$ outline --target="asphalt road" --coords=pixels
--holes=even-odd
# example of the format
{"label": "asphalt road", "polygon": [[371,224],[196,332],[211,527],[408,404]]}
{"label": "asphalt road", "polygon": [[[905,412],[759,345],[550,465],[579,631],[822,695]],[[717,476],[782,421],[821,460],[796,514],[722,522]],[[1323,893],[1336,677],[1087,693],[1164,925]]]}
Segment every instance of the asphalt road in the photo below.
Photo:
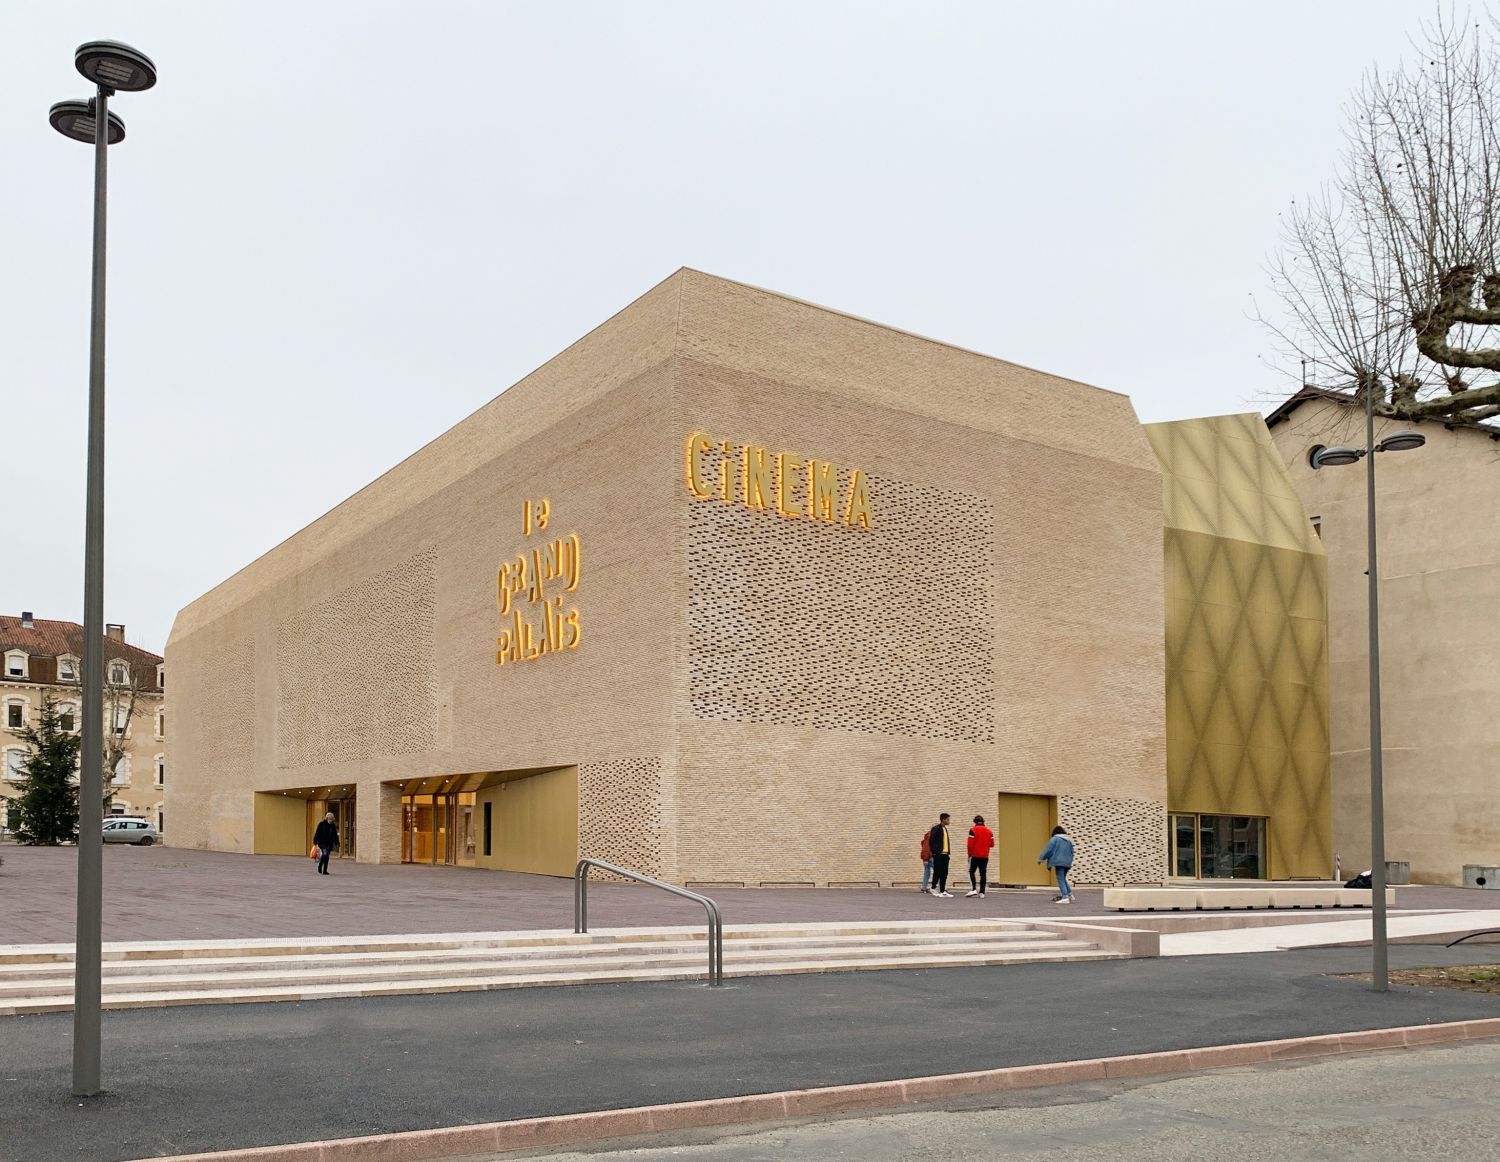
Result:
{"label": "asphalt road", "polygon": [[[81,1103],[69,1096],[71,1017],[62,1014],[0,1019],[0,1158],[8,1162],[127,1159],[1045,1062],[1500,1015],[1500,997],[1449,990],[1398,990],[1379,996],[1356,982],[1328,976],[1367,968],[1368,952],[1353,949],[1173,959],[753,978],[716,991],[694,984],[632,984],[291,1003],[136,1010],[105,1013],[105,1096]],[[1392,965],[1500,961],[1500,945],[1468,951],[1396,945]]]}
{"label": "asphalt road", "polygon": [[1042,1162],[1093,1162],[1106,1157],[1140,1162],[1177,1162],[1185,1158],[1273,1158],[1280,1162],[1408,1162],[1431,1159],[1491,1160],[1500,1157],[1500,1042],[1347,1057],[1291,1066],[1264,1067],[1129,1084],[1101,1084],[1004,1096],[1003,1104],[804,1123],[746,1132],[719,1130],[641,1140],[627,1147],[527,1155],[534,1162],[656,1162],[667,1155],[675,1162],[962,1162],[991,1157]]}

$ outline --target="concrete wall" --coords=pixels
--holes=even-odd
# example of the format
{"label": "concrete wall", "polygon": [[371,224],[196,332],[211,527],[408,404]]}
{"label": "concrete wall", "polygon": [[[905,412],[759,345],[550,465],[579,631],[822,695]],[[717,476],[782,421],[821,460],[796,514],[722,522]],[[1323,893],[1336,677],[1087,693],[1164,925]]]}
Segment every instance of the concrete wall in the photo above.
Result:
{"label": "concrete wall", "polygon": [[672,426],[679,446],[694,432],[838,465],[842,487],[855,467],[868,474],[874,524],[867,532],[695,497],[677,472],[674,518],[677,526],[676,795],[668,799],[668,874],[693,882],[918,882],[917,835],[947,809],[958,819],[994,812],[1001,791],[1058,795],[1061,819],[1078,837],[1080,880],[1159,880],[1164,871],[1161,498],[1160,472],[1127,398],[771,294],[687,272],[684,278]]}
{"label": "concrete wall", "polygon": [[[169,790],[194,827],[173,841],[228,850],[250,850],[254,791],[358,783],[359,859],[399,859],[398,779],[577,764],[578,851],[680,881],[915,882],[917,833],[943,808],[960,818],[993,811],[1001,791],[1057,795],[1060,817],[1079,840],[1079,880],[1158,880],[1164,872],[1161,483],[1156,462],[1126,398],[685,270],[379,480],[181,612],[167,648],[179,721]],[[867,530],[694,497],[685,479],[684,443],[694,433],[836,465],[840,502],[856,468],[866,477],[873,519]],[[565,603],[582,618],[580,648],[497,666],[496,570],[525,550],[577,533],[582,579]],[[522,532],[523,504],[548,498],[547,537]]]}
{"label": "concrete wall", "polygon": [[[1490,614],[1500,593],[1500,528],[1488,499],[1500,469],[1500,445],[1483,433],[1426,423],[1418,427],[1429,442],[1415,451],[1380,455],[1377,460],[1386,840],[1387,859],[1409,862],[1418,882],[1459,884],[1464,863],[1500,863],[1500,716],[1500,623]],[[1365,465],[1311,470],[1306,455],[1315,444],[1364,446],[1363,411],[1321,399],[1301,404],[1271,430],[1309,515],[1319,518],[1328,559],[1329,599],[1333,841],[1346,869],[1361,870],[1369,861],[1369,725]],[[1410,425],[1378,421],[1376,437]]]}

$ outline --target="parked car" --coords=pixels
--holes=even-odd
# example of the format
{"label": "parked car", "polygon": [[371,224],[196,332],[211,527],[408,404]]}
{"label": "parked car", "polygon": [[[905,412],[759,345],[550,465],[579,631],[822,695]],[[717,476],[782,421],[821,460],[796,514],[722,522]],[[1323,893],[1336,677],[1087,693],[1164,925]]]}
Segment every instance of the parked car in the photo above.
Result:
{"label": "parked car", "polygon": [[103,842],[108,843],[126,843],[143,846],[150,846],[158,840],[158,829],[144,818],[117,816],[106,820],[103,825]]}

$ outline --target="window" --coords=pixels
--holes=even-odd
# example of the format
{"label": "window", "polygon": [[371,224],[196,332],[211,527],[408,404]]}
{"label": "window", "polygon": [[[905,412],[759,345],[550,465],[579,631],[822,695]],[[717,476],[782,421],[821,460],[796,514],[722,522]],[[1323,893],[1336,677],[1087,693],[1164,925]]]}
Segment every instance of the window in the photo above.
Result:
{"label": "window", "polygon": [[26,652],[18,650],[8,651],[4,656],[4,675],[9,678],[24,678],[28,677],[29,656]]}
{"label": "window", "polygon": [[23,781],[26,776],[23,768],[26,761],[26,752],[18,748],[11,748],[4,751],[4,776],[7,780],[15,782]]}
{"label": "window", "polygon": [[1219,878],[1270,879],[1267,858],[1267,818],[1180,814],[1172,816],[1170,865],[1173,875],[1188,878],[1214,879]]}
{"label": "window", "polygon": [[109,668],[109,682],[114,685],[124,685],[129,683],[129,666],[123,661],[117,660],[111,662]]}
{"label": "window", "polygon": [[1322,535],[1321,526],[1321,516],[1314,516],[1310,518],[1314,533],[1321,539]]}
{"label": "window", "polygon": [[131,777],[131,760],[129,755],[123,755],[116,766],[112,780],[112,785],[129,785]]}
{"label": "window", "polygon": [[156,668],[156,681],[158,690],[164,690],[165,686],[165,681],[164,664],[159,664]]}
{"label": "window", "polygon": [[129,722],[128,708],[124,706],[115,706],[113,717],[113,733],[117,735],[125,735]]}
{"label": "window", "polygon": [[12,730],[20,730],[24,728],[26,723],[26,704],[24,700],[18,699],[13,699],[6,702],[5,711],[5,727]]}
{"label": "window", "polygon": [[155,809],[156,824],[158,833],[164,833],[164,809],[162,805],[158,804]]}
{"label": "window", "polygon": [[163,787],[165,780],[165,763],[163,755],[159,754],[155,756],[155,787]]}
{"label": "window", "polygon": [[155,738],[160,739],[165,738],[165,714],[164,710],[158,710],[156,714]]}
{"label": "window", "polygon": [[78,681],[78,659],[71,655],[62,655],[57,658],[57,678],[59,682],[74,683]]}
{"label": "window", "polygon": [[[127,810],[124,804],[111,804],[111,815],[116,816],[123,816]],[[115,822],[107,825],[110,829],[118,829],[124,826],[122,823]]]}
{"label": "window", "polygon": [[70,733],[77,731],[77,718],[75,704],[65,703],[58,706],[58,714],[59,730]]}

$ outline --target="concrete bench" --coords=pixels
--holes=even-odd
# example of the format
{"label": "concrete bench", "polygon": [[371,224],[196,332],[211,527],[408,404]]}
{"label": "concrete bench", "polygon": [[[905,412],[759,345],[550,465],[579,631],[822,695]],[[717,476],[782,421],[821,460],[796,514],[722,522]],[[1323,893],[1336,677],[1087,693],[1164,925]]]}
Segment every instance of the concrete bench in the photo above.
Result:
{"label": "concrete bench", "polygon": [[[1371,906],[1372,890],[1337,887],[1292,887],[1267,886],[1212,888],[1184,887],[1152,888],[1107,888],[1103,894],[1103,907],[1124,911],[1187,911],[1241,909],[1315,909]],[[1388,906],[1395,903],[1395,890],[1387,887],[1386,898]]]}

